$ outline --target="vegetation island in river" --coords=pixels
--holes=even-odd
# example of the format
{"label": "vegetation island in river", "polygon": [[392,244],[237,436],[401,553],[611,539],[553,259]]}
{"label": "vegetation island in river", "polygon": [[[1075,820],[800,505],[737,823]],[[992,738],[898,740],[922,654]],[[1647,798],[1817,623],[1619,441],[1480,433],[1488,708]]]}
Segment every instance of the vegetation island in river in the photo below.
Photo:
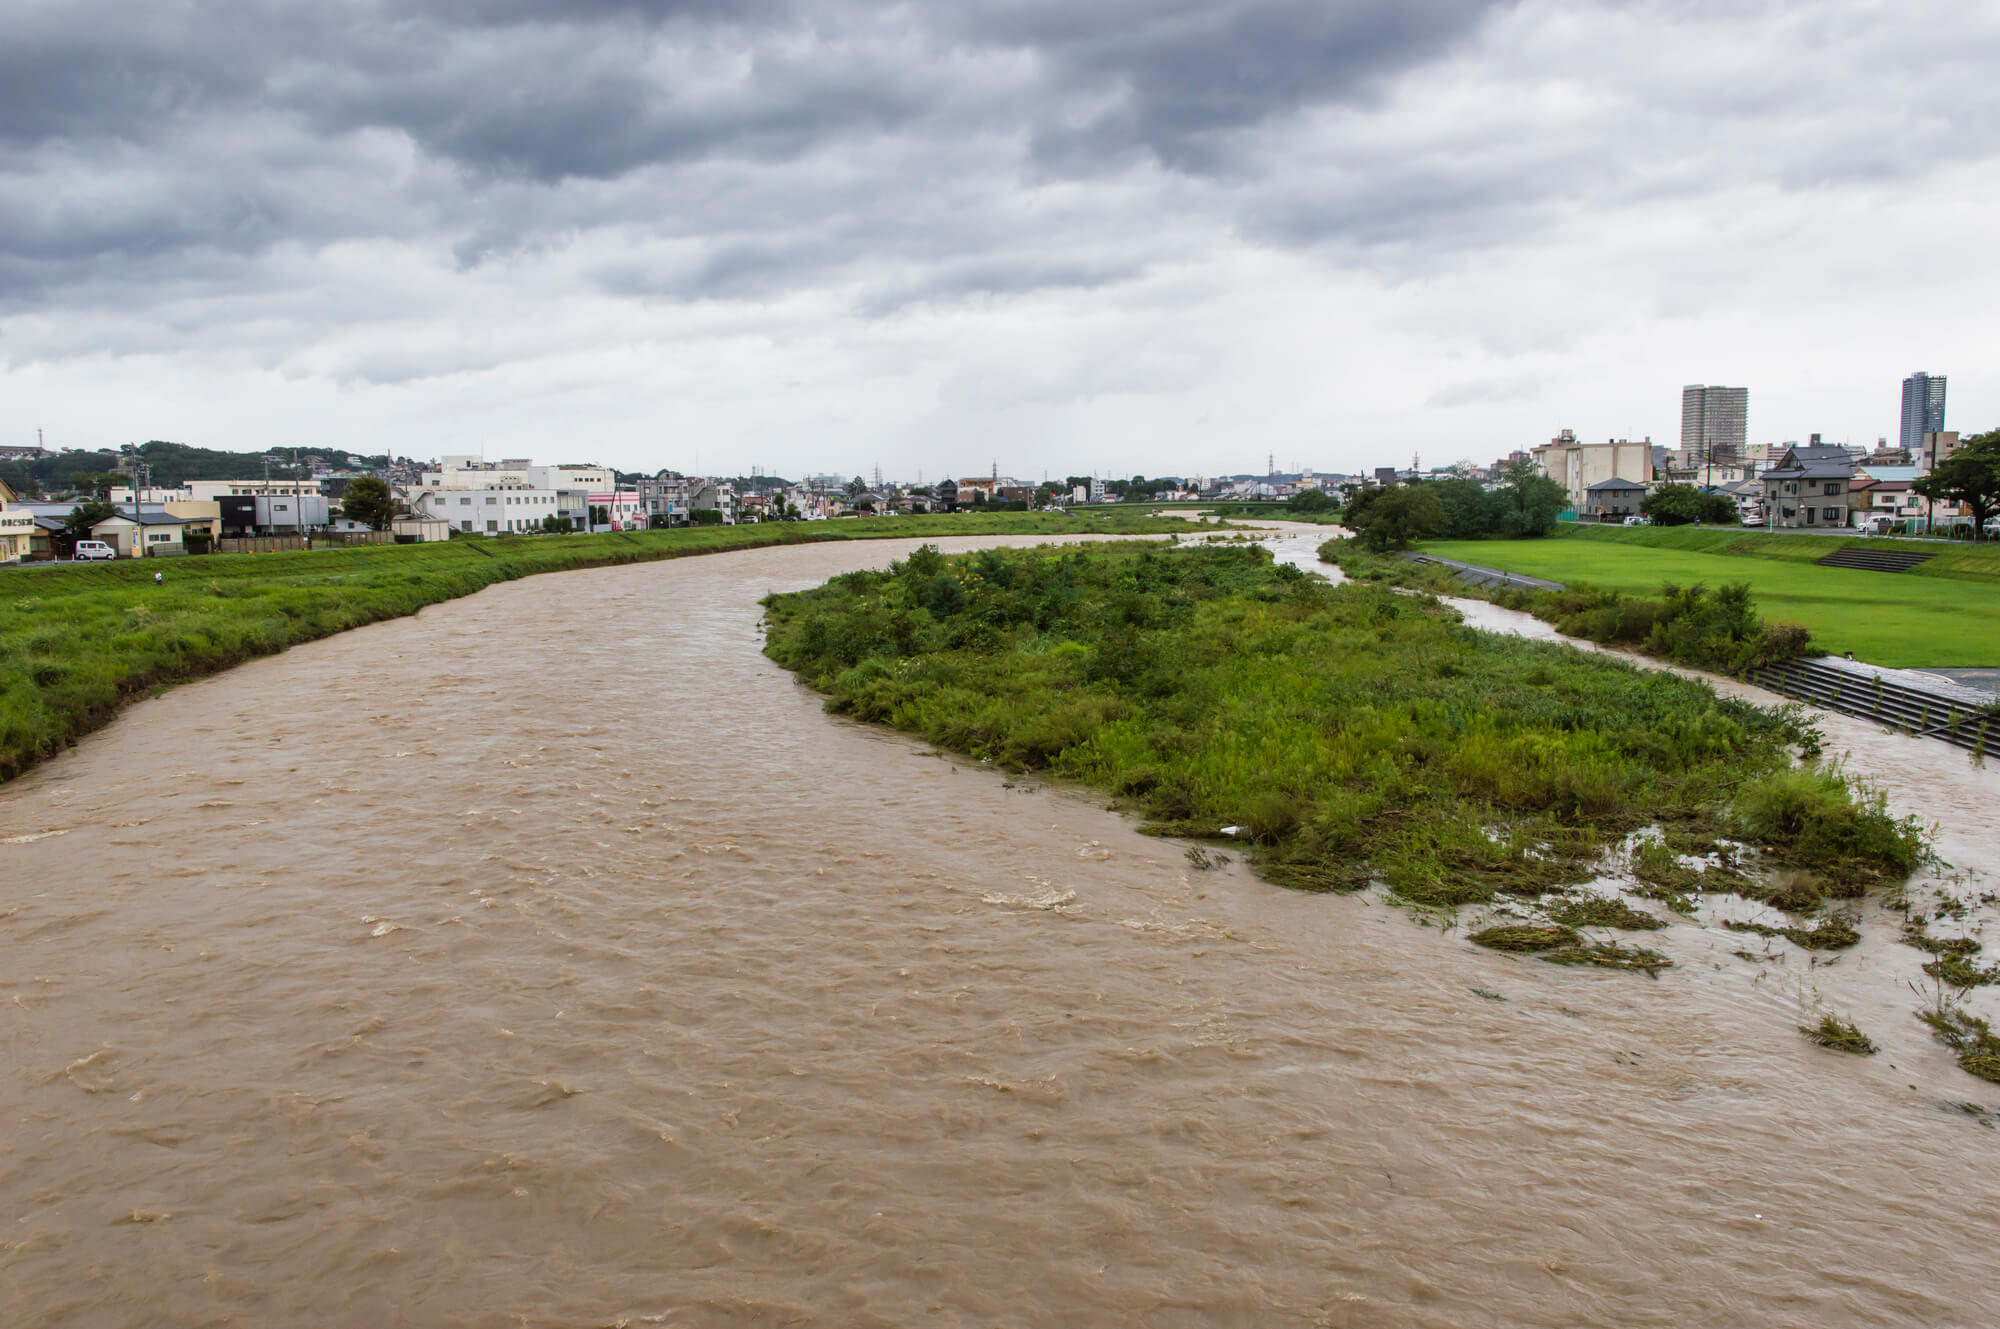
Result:
{"label": "vegetation island in river", "polygon": [[[947,559],[928,545],[887,571],[846,573],[817,589],[767,598],[767,654],[826,696],[828,709],[918,734],[941,747],[1015,770],[1042,771],[1108,792],[1156,833],[1191,838],[1190,863],[1205,867],[1214,844],[1240,845],[1260,876],[1307,891],[1349,891],[1376,884],[1416,911],[1485,910],[1472,941],[1560,963],[1658,974],[1672,955],[1614,934],[1653,934],[1705,894],[1730,894],[1768,907],[1770,933],[1819,950],[1855,944],[1851,904],[1877,887],[1897,888],[1927,856],[1921,830],[1817,757],[1819,736],[1795,708],[1768,709],[1718,695],[1707,683],[1550,643],[1477,632],[1437,600],[1368,581],[1335,586],[1273,561],[1266,549],[1232,544],[993,550]],[[1737,626],[1758,641],[1755,617]]]}

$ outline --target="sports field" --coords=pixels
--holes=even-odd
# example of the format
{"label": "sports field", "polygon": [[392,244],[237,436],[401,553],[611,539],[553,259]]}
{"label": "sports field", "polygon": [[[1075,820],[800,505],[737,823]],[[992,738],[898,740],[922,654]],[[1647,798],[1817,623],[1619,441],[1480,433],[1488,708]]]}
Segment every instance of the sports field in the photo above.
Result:
{"label": "sports field", "polygon": [[1764,617],[1801,623],[1812,631],[1817,644],[1835,653],[1850,651],[1861,660],[1893,667],[2000,665],[2000,583],[1985,577],[1986,551],[1946,551],[1931,575],[1897,574],[1823,567],[1806,560],[1837,546],[1838,540],[1689,530],[1683,539],[1709,548],[1676,548],[1675,531],[1635,530],[1631,532],[1594,531],[1541,540],[1425,542],[1423,552],[1566,583],[1583,582],[1636,593],[1657,594],[1662,583],[1719,585],[1746,581]]}

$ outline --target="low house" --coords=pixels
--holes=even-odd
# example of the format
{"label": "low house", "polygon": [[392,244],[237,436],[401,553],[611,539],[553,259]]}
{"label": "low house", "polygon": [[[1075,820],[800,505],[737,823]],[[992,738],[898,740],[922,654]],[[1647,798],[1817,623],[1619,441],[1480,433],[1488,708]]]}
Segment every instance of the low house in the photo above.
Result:
{"label": "low house", "polygon": [[1581,520],[1604,522],[1621,522],[1627,517],[1639,515],[1647,491],[1645,484],[1620,477],[1615,477],[1589,486],[1585,492],[1585,500],[1578,514]]}
{"label": "low house", "polygon": [[1738,521],[1746,524],[1762,521],[1764,493],[1761,483],[1753,479],[1744,479],[1733,482],[1716,484],[1712,491],[1730,499],[1737,505]]}
{"label": "low house", "polygon": [[91,527],[91,537],[110,545],[119,557],[177,557],[187,553],[183,532],[192,521],[163,511],[142,510],[136,516],[120,514],[105,518]]}
{"label": "low house", "polygon": [[1789,528],[1846,527],[1851,501],[1850,489],[1855,473],[1854,459],[1848,450],[1838,445],[1789,446],[1778,460],[1759,477],[1765,492],[1766,524]]}

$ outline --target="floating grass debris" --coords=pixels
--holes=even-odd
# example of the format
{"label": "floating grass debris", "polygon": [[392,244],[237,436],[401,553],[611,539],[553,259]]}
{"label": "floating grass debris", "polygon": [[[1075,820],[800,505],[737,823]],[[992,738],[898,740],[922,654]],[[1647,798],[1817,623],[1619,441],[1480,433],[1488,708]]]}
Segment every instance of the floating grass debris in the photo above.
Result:
{"label": "floating grass debris", "polygon": [[1657,930],[1666,927],[1665,921],[1651,914],[1633,908],[1622,899],[1589,896],[1564,900],[1549,906],[1549,915],[1556,923],[1576,927],[1593,926],[1632,930]]}
{"label": "floating grass debris", "polygon": [[1856,1025],[1829,1012],[1823,1014],[1817,1024],[1800,1026],[1800,1032],[1816,1044],[1834,1050],[1857,1055],[1874,1055],[1878,1050],[1877,1045],[1858,1029]]}
{"label": "floating grass debris", "polygon": [[1581,941],[1580,935],[1572,928],[1560,925],[1521,924],[1494,926],[1472,933],[1469,938],[1474,944],[1492,949],[1513,952],[1534,952],[1575,946]]}
{"label": "floating grass debris", "polygon": [[1657,979],[1659,971],[1673,966],[1672,960],[1659,952],[1644,947],[1631,947],[1612,941],[1601,941],[1544,952],[1537,955],[1538,959],[1554,964],[1598,967],[1641,972]]}
{"label": "floating grass debris", "polygon": [[1943,954],[1922,965],[1923,972],[1950,988],[1966,989],[2000,983],[2000,965],[1981,967],[1964,954]]}
{"label": "floating grass debris", "polygon": [[1822,919],[1813,927],[1788,926],[1778,927],[1751,922],[1729,920],[1723,924],[1729,930],[1785,939],[1806,950],[1825,950],[1849,948],[1859,943],[1861,936],[1850,920],[1836,915]]}
{"label": "floating grass debris", "polygon": [[1956,1054],[1960,1067],[1975,1076],[2000,1084],[2000,1038],[1996,1038],[1988,1021],[1950,1005],[1920,1012],[1920,1017],[1932,1030],[1937,1039]]}

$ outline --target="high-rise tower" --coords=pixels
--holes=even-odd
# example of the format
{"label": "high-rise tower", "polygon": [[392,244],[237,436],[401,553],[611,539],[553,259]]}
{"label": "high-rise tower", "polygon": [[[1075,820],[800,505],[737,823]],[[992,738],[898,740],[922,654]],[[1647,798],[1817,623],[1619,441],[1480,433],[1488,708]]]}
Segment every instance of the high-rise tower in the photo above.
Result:
{"label": "high-rise tower", "polygon": [[1747,445],[1747,388],[1698,385],[1688,385],[1683,390],[1681,448],[1688,459],[1701,463],[1743,456]]}
{"label": "high-rise tower", "polygon": [[1943,432],[1945,428],[1946,376],[1933,376],[1919,370],[1902,381],[1900,446],[1911,451],[1913,455],[1922,448],[1925,434]]}

